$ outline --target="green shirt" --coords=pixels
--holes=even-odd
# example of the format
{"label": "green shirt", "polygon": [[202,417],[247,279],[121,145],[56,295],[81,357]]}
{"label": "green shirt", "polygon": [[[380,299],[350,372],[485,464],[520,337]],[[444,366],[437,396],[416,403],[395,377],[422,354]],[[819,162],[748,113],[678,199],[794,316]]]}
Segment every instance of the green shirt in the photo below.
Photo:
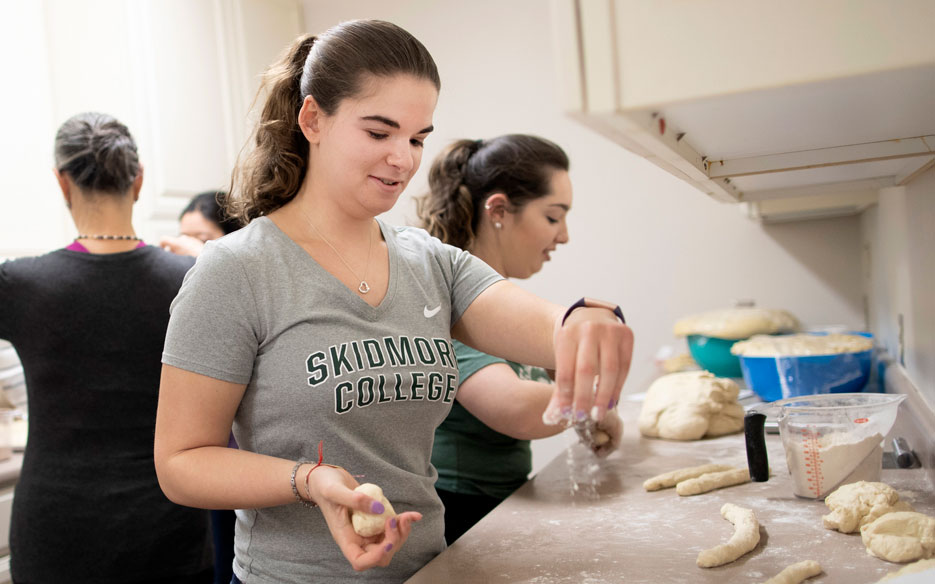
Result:
{"label": "green shirt", "polygon": [[[455,401],[448,416],[436,430],[431,462],[439,472],[436,488],[455,493],[505,498],[525,482],[532,468],[532,458],[529,440],[514,439],[491,429]],[[497,363],[505,363],[511,367],[520,379],[551,383],[550,378],[544,369],[519,364],[480,352],[457,341],[453,342],[461,382],[486,366]]]}

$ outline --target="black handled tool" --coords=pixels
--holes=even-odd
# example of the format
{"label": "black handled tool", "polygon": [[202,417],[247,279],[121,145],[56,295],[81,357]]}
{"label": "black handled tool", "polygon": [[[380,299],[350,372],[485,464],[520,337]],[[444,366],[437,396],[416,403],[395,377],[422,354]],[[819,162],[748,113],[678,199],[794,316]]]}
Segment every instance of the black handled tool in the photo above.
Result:
{"label": "black handled tool", "polygon": [[752,481],[757,482],[766,482],[769,477],[769,470],[768,457],[765,439],[764,425],[766,420],[766,415],[752,410],[744,416],[744,430],[749,473]]}

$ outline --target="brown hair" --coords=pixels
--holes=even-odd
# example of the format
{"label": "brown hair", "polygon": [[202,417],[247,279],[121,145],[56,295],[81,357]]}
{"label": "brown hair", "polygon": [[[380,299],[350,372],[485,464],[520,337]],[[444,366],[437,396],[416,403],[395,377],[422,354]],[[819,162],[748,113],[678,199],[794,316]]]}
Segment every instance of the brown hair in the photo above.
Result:
{"label": "brown hair", "polygon": [[298,124],[298,116],[305,98],[311,95],[326,115],[334,115],[343,99],[358,96],[368,76],[387,77],[399,74],[407,74],[431,81],[439,90],[440,80],[435,63],[427,49],[407,31],[389,22],[374,20],[358,20],[341,23],[318,36],[304,35],[298,38],[267,71],[260,92],[267,91],[267,98],[253,135],[254,147],[233,170],[227,212],[244,223],[278,209],[296,196],[307,172],[309,146]]}
{"label": "brown hair", "polygon": [[140,167],[136,145],[127,127],[109,114],[85,112],[73,116],[62,124],[56,134],[54,144],[54,160],[58,171],[69,176],[82,191],[120,195],[126,194],[139,173]]}
{"label": "brown hair", "polygon": [[416,200],[418,214],[428,232],[446,243],[465,249],[472,245],[482,213],[483,203],[490,194],[503,193],[508,197],[514,212],[530,201],[550,194],[551,174],[557,170],[569,170],[568,156],[557,144],[540,137],[522,134],[509,134],[486,140],[459,140],[450,145],[434,160],[429,173],[429,192]]}

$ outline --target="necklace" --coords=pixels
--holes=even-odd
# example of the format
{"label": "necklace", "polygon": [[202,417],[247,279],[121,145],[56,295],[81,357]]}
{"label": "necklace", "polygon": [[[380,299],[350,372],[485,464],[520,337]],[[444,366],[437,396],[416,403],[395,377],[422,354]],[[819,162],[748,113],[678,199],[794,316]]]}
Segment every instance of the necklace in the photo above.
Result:
{"label": "necklace", "polygon": [[143,241],[140,237],[133,235],[112,235],[90,234],[79,234],[75,239],[75,241],[82,239],[109,240],[122,240]]}
{"label": "necklace", "polygon": [[363,277],[359,277],[349,264],[338,251],[319,230],[300,206],[302,212],[308,222],[321,239],[333,250],[336,255],[356,279],[361,280],[357,290],[362,294],[367,294],[371,288],[365,279],[366,275],[369,270],[372,248],[373,231],[371,228],[368,247],[368,256]]}

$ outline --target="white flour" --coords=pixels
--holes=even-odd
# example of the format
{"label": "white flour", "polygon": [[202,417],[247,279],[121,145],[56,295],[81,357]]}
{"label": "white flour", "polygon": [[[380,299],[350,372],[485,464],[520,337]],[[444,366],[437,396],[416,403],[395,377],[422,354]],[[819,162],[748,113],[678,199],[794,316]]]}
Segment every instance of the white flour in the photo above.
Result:
{"label": "white flour", "polygon": [[841,485],[861,480],[872,481],[879,480],[882,466],[882,435],[877,433],[862,439],[857,439],[852,435],[842,432],[837,432],[826,435],[799,435],[784,443],[787,465],[793,481],[793,493],[799,496],[810,498],[823,498]]}

